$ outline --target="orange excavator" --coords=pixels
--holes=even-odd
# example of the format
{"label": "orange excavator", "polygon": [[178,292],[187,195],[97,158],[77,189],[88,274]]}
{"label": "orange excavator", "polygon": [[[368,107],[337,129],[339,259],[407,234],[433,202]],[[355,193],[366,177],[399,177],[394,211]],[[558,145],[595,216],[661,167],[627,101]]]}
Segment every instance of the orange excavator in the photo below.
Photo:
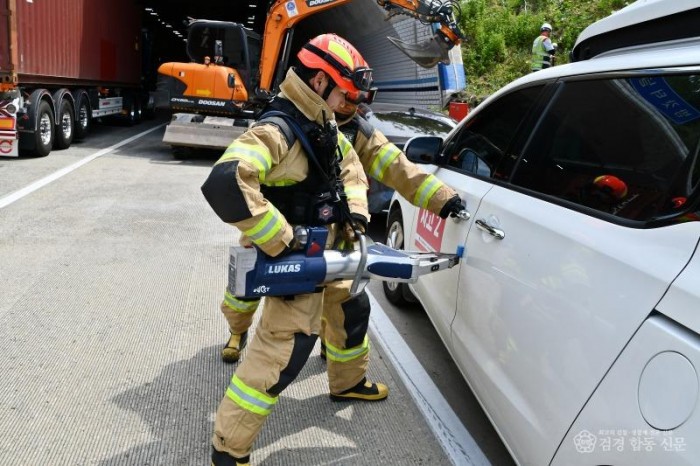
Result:
{"label": "orange excavator", "polygon": [[[182,154],[182,148],[193,147],[218,149],[225,148],[251,124],[256,114],[274,94],[283,78],[290,59],[294,28],[300,21],[320,12],[352,2],[354,0],[275,0],[270,6],[262,36],[238,23],[206,20],[194,20],[189,24],[187,50],[191,63],[170,62],[162,64],[158,69],[159,79],[156,100],[157,107],[169,109],[174,112],[172,120],[166,128],[163,142],[172,146],[175,157]],[[418,65],[429,68],[441,63],[449,63],[449,50],[460,43],[463,37],[454,18],[455,9],[459,14],[459,5],[456,0],[375,0],[385,11],[388,18],[398,15],[408,15],[423,23],[439,25],[433,37],[424,43],[410,44],[389,36],[389,40]]]}

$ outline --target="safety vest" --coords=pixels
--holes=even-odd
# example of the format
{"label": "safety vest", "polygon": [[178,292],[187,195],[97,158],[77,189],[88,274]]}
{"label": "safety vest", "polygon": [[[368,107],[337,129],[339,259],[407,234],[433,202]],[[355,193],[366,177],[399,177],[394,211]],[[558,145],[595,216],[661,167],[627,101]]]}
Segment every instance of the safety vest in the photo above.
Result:
{"label": "safety vest", "polygon": [[536,71],[541,70],[547,68],[551,66],[551,57],[544,45],[544,41],[548,38],[546,36],[540,35],[534,40],[532,48],[532,52],[531,67],[532,71]]}

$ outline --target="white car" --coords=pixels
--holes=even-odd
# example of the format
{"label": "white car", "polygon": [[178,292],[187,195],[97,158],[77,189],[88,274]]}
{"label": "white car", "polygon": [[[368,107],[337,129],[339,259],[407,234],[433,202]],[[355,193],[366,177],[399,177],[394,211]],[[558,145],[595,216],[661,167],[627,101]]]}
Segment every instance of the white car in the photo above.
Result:
{"label": "white car", "polygon": [[472,217],[443,220],[394,195],[388,216],[387,243],[405,249],[462,253],[459,267],[423,277],[411,286],[385,283],[385,294],[396,304],[414,296],[421,302],[456,363],[517,463],[529,465],[700,465],[700,411],[698,407],[700,350],[700,40],[697,36],[700,8],[698,1],[644,1],[636,3],[584,30],[573,52],[575,62],[526,75],[489,97],[445,138],[417,137],[407,143],[405,151],[411,160],[433,163],[434,174],[459,192]]}

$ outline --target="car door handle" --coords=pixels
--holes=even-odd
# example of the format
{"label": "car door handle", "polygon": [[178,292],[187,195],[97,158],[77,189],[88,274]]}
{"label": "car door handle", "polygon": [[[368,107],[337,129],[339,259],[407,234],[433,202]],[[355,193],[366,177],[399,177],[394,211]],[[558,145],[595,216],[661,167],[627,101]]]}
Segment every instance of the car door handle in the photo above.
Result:
{"label": "car door handle", "polygon": [[489,233],[491,235],[499,240],[504,239],[506,233],[502,230],[489,225],[484,219],[477,219],[475,222],[478,228]]}

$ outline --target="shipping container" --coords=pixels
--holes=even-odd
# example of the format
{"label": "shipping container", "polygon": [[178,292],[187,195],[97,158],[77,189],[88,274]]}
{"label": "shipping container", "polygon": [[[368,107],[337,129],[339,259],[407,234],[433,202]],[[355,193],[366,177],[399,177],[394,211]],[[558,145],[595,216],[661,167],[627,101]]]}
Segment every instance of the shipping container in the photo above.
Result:
{"label": "shipping container", "polygon": [[75,138],[84,138],[94,118],[110,116],[122,116],[127,122],[136,122],[139,118],[146,94],[141,88],[141,28],[142,12],[135,0],[0,0],[0,155],[17,156],[20,150],[44,157],[54,148],[67,148]]}

